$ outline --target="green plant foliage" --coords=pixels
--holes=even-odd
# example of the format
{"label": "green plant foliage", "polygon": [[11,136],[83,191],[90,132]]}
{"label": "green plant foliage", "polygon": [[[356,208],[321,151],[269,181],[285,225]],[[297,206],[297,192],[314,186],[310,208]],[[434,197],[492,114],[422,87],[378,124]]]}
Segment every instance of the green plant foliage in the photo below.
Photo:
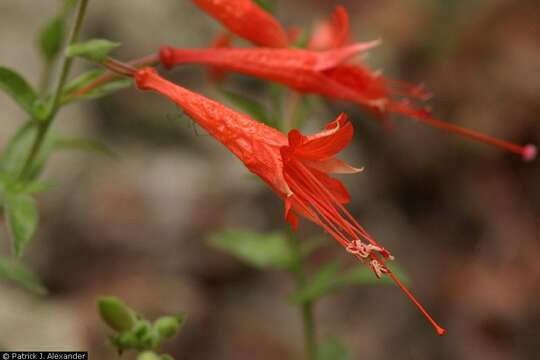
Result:
{"label": "green plant foliage", "polygon": [[272,268],[279,269],[288,269],[295,263],[295,254],[289,245],[287,241],[286,235],[281,232],[275,232],[266,234],[262,234],[245,230],[228,230],[221,233],[213,235],[210,239],[210,244],[216,248],[232,255],[257,268],[264,269]]}
{"label": "green plant foliage", "polygon": [[15,255],[19,257],[22,255],[24,250],[32,238],[36,230],[38,221],[38,212],[36,202],[32,196],[27,194],[8,191],[4,193],[4,208],[8,226],[13,242],[13,250]]}
{"label": "green plant foliage", "polygon": [[255,0],[255,4],[256,3],[262,8],[268,12],[271,13],[273,13],[275,9],[276,1],[274,0]]}
{"label": "green plant foliage", "polygon": [[120,46],[120,43],[113,42],[105,39],[92,39],[85,42],[81,42],[70,45],[67,49],[66,53],[68,57],[82,57],[95,62],[101,63],[114,48]]}
{"label": "green plant foliage", "polygon": [[63,17],[55,17],[48,22],[45,26],[40,35],[39,41],[41,53],[43,57],[46,62],[50,63],[56,59],[59,54],[65,39],[65,22]]}
{"label": "green plant foliage", "polygon": [[118,159],[118,155],[105,144],[99,140],[83,138],[66,138],[62,139],[54,139],[54,146],[55,150],[79,150],[88,152],[92,152],[106,156],[114,159]]}
{"label": "green plant foliage", "polygon": [[95,99],[112,94],[116,92],[132,85],[133,83],[131,79],[122,77],[118,77],[101,85],[99,85],[80,96],[74,96],[77,92],[90,84],[106,72],[102,70],[97,69],[95,70],[91,70],[82,74],[71,81],[63,88],[62,105],[77,100],[86,100]]}
{"label": "green plant foliage", "polygon": [[157,319],[154,323],[154,327],[162,338],[170,338],[175,336],[181,328],[185,320],[185,316],[182,314],[175,316],[165,316]]}
{"label": "green plant foliage", "polygon": [[115,336],[111,336],[111,343],[121,353],[127,350],[136,350],[140,353],[137,359],[157,359],[162,360],[173,359],[164,354],[158,355],[154,352],[159,349],[163,340],[173,338],[180,330],[185,321],[186,316],[182,314],[170,316],[163,316],[159,318],[153,323],[143,318],[121,300],[115,297],[109,296],[99,298],[97,304],[99,313],[106,324],[116,332]]}
{"label": "green plant foliage", "polygon": [[137,357],[137,360],[162,360],[162,357],[158,355],[153,352],[149,351],[146,351],[142,353]]}
{"label": "green plant foliage", "polygon": [[35,274],[19,261],[15,259],[4,257],[0,257],[0,277],[1,277],[14,282],[20,285],[30,291],[40,295],[46,295],[47,290]]}
{"label": "green plant foliage", "polygon": [[104,322],[113,329],[120,332],[131,330],[135,324],[135,316],[133,311],[121,300],[115,297],[103,297],[98,300],[98,307],[100,315]]}
{"label": "green plant foliage", "polygon": [[[290,294],[289,299],[292,303],[300,304],[316,300],[324,296],[353,285],[382,284],[391,284],[394,282],[387,276],[378,279],[368,267],[364,266],[354,266],[351,270],[343,272],[341,265],[337,260],[326,264],[319,269],[306,283],[303,287]],[[404,282],[408,282],[406,278],[399,269],[394,266],[391,268],[395,274],[401,277]]]}
{"label": "green plant foliage", "polygon": [[260,121],[270,126],[275,126],[275,121],[271,117],[267,115],[269,112],[264,106],[264,105],[248,97],[227,90],[221,89],[221,93],[225,96],[227,100],[242,111],[255,119]]}
{"label": "green plant foliage", "polygon": [[4,90],[9,95],[30,115],[34,116],[34,104],[37,98],[36,92],[34,90],[24,78],[16,72],[8,68],[0,66],[0,89]]}
{"label": "green plant foliage", "polygon": [[344,345],[339,339],[332,338],[321,342],[318,347],[317,352],[317,360],[350,360],[350,355],[348,349]]}
{"label": "green plant foliage", "polygon": [[[38,133],[38,129],[35,123],[29,122],[21,127],[11,139],[0,157],[0,172],[11,176],[17,178],[20,174],[32,147]],[[47,136],[44,141],[27,175],[29,179],[34,179],[40,174],[49,156],[53,146],[50,136]]]}

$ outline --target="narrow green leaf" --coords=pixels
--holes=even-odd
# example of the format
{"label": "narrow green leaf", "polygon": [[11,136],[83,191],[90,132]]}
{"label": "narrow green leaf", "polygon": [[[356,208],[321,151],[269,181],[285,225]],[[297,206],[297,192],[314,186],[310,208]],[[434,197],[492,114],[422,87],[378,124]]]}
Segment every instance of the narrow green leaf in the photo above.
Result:
{"label": "narrow green leaf", "polygon": [[68,94],[76,91],[86,86],[92,82],[105,73],[105,71],[100,69],[94,69],[83,73],[72,80],[71,80],[64,86],[63,91],[63,97],[68,95]]}
{"label": "narrow green leaf", "polygon": [[40,35],[39,43],[42,55],[47,62],[52,62],[59,54],[65,39],[65,20],[61,17],[55,17],[46,24]]}
{"label": "narrow green leaf", "polygon": [[229,230],[212,236],[209,243],[216,248],[232,255],[255,267],[262,269],[271,268],[283,269],[290,268],[294,262],[295,256],[290,247],[284,234],[279,232],[265,234],[261,234],[244,230]]}
{"label": "narrow green leaf", "polygon": [[110,95],[118,91],[133,85],[133,81],[128,78],[118,78],[95,88],[85,94],[80,98],[87,100],[91,99],[95,99]]}
{"label": "narrow green leaf", "polygon": [[7,220],[8,228],[12,237],[14,254],[19,257],[21,256],[24,250],[32,238],[36,230],[38,221],[38,212],[35,199],[31,195],[18,193],[6,192],[4,196],[5,205],[4,206]]}
{"label": "narrow green leaf", "polygon": [[[35,139],[38,133],[36,123],[28,122],[22,126],[10,140],[4,151],[0,157],[0,172],[17,177],[20,173],[28,157]],[[32,167],[29,172],[30,179],[33,179],[40,174],[49,156],[52,149],[52,145],[51,137],[47,136],[44,141],[39,153],[36,157]]]}
{"label": "narrow green leaf", "polygon": [[[384,284],[392,284],[393,282],[391,278],[387,276],[378,279],[368,267],[359,265],[346,272],[341,272],[341,267],[338,262],[331,262],[321,267],[321,269],[310,278],[304,287],[295,291],[289,296],[289,300],[294,303],[303,303],[315,300],[329,294],[353,285]],[[401,278],[404,283],[408,282],[407,278],[403,273],[396,265],[388,266],[397,276]]]}
{"label": "narrow green leaf", "polygon": [[340,263],[336,261],[333,261],[322,266],[307,282],[303,287],[292,293],[289,297],[290,301],[297,303],[303,303],[317,299],[329,292],[333,290],[338,278],[338,273],[340,270]]}
{"label": "narrow green leaf", "polygon": [[317,360],[350,360],[350,355],[348,349],[344,345],[339,339],[331,338],[332,339],[327,339],[321,342],[318,347],[317,356]]}
{"label": "narrow green leaf", "polygon": [[55,139],[54,144],[55,149],[60,150],[79,150],[89,152],[94,152],[112,158],[117,159],[118,155],[105,144],[98,140],[83,138],[72,138],[68,139]]}
{"label": "narrow green leaf", "polygon": [[0,277],[13,281],[30,291],[42,295],[46,294],[47,290],[35,274],[19,261],[17,260],[5,257],[0,257]]}
{"label": "narrow green leaf", "polygon": [[51,183],[42,181],[33,180],[26,182],[18,182],[15,184],[13,186],[14,191],[21,193],[28,194],[33,194],[40,193],[49,189],[54,186]]}
{"label": "narrow green leaf", "polygon": [[112,42],[108,40],[104,39],[92,39],[85,42],[80,42],[69,46],[66,53],[68,57],[74,57],[79,56],[95,62],[101,63],[114,48],[120,46],[120,43]]}
{"label": "narrow green leaf", "polygon": [[132,85],[133,83],[131,79],[122,77],[116,78],[101,85],[97,86],[83,95],[78,97],[71,96],[88,85],[104,74],[104,70],[91,70],[70,81],[63,89],[62,103],[66,103],[77,100],[82,100],[95,99],[106,96]]}
{"label": "narrow green leaf", "polygon": [[24,78],[16,72],[5,67],[0,67],[0,89],[4,90],[8,94],[29,114],[33,116],[33,107],[37,97],[36,93]]}
{"label": "narrow green leaf", "polygon": [[226,97],[228,101],[241,110],[255,119],[260,121],[268,125],[273,126],[274,122],[268,115],[268,112],[264,105],[258,102],[243,95],[238,94],[227,90],[221,89],[222,94]]}
{"label": "narrow green leaf", "polygon": [[130,308],[121,300],[115,297],[110,296],[108,297],[102,297],[98,300],[97,304],[100,315],[104,322],[113,329],[119,332],[127,331],[133,328],[135,324],[135,316],[134,311]]}

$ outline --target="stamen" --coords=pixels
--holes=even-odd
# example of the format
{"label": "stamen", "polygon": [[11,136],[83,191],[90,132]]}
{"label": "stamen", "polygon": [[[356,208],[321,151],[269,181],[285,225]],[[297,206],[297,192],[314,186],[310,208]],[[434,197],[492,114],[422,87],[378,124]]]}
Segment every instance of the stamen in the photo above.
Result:
{"label": "stamen", "polygon": [[390,102],[388,105],[388,110],[406,115],[419,120],[434,127],[472,139],[522,156],[525,161],[532,161],[536,156],[536,148],[534,145],[530,144],[522,146],[489,136],[470,129],[465,128],[437,119],[433,117],[426,111],[422,109],[418,109],[411,106],[404,102]]}
{"label": "stamen", "polygon": [[387,267],[388,274],[392,279],[411,301],[420,311],[424,316],[431,324],[434,328],[438,335],[441,336],[445,334],[446,330],[439,325],[429,314],[426,310],[414,296],[406,286],[402,284],[398,277],[393,274]]}
{"label": "stamen", "polygon": [[[373,252],[377,252],[386,258],[393,259],[389,252],[377,243],[358,223],[347,210],[310,170],[299,161],[291,160],[284,165],[284,177],[294,194],[293,198],[305,214],[337,240],[347,251],[357,256],[361,262],[370,257],[369,265],[379,279],[384,274],[388,274],[435,328],[440,336],[446,331],[436,323],[422,306],[392,272],[385,266],[383,262],[377,259]],[[360,236],[371,243],[365,244],[355,236]],[[350,223],[343,215],[350,219]]]}
{"label": "stamen", "polygon": [[388,268],[375,259],[374,259],[369,262],[371,268],[374,272],[377,278],[381,278],[383,274],[387,274],[390,272]]}

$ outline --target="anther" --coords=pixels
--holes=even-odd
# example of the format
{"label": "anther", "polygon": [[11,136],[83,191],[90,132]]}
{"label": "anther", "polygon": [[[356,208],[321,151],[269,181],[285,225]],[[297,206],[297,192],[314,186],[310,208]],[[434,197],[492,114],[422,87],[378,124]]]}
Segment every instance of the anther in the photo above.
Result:
{"label": "anther", "polygon": [[387,267],[382,264],[377,260],[374,259],[370,261],[370,266],[373,271],[377,277],[377,278],[381,278],[383,274],[387,274],[390,273],[390,272]]}

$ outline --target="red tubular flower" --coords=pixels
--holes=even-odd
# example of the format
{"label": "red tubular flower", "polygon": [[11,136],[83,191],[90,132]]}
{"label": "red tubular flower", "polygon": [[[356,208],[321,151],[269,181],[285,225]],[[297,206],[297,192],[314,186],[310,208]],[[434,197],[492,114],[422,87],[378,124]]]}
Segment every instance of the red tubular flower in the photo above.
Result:
{"label": "red tubular flower", "polygon": [[363,43],[356,43],[351,45],[322,52],[318,52],[300,49],[243,48],[215,48],[193,49],[180,49],[164,46],[160,49],[160,61],[167,69],[175,65],[193,63],[215,66],[224,70],[241,73],[281,83],[303,93],[314,93],[333,98],[351,101],[371,107],[377,107],[379,100],[372,101],[359,92],[345,86],[327,76],[324,71],[334,68],[352,56],[376,46],[378,41]]}
{"label": "red tubular flower", "polygon": [[343,64],[347,59],[360,52],[376,46],[378,41],[366,43],[360,43],[319,52],[299,49],[237,48],[179,49],[164,46],[160,50],[160,61],[167,69],[179,64],[194,63],[216,66],[221,69],[245,74],[281,83],[303,93],[313,93],[335,99],[352,101],[377,113],[384,117],[389,112],[399,113],[418,120],[435,127],[519,154],[526,160],[533,160],[536,155],[536,147],[532,145],[520,146],[436,119],[427,110],[415,106],[408,100],[396,100],[394,96],[403,96],[409,99],[425,100],[431,96],[420,86],[415,86],[402,82],[389,80],[359,64]]}
{"label": "red tubular flower", "polygon": [[335,48],[343,46],[348,42],[350,33],[349,28],[349,18],[346,9],[342,6],[338,6],[332,15],[330,20],[321,22],[317,24],[308,44],[308,49],[319,50],[326,50],[331,48]]}
{"label": "red tubular flower", "polygon": [[286,47],[288,44],[287,34],[278,21],[271,15],[262,9],[251,0],[193,0],[199,7],[224,25],[228,29],[235,34],[259,46],[272,47]]}
{"label": "red tubular flower", "polygon": [[[231,33],[225,32],[220,34],[215,38],[211,44],[211,48],[227,48],[231,46]],[[218,67],[214,67],[210,66],[207,70],[208,76],[211,82],[217,83],[221,83],[225,80],[226,72]]]}
{"label": "red tubular flower", "polygon": [[144,90],[151,90],[166,96],[240,159],[250,171],[257,175],[267,184],[285,201],[285,220],[296,229],[299,215],[303,216],[319,225],[336,239],[346,250],[371,267],[377,277],[387,274],[392,278],[431,323],[440,336],[445,332],[430,316],[410,292],[385,265],[384,259],[388,260],[393,258],[390,253],[376,242],[349,213],[343,205],[350,201],[350,196],[343,184],[328,174],[335,173],[353,173],[361,171],[334,157],[351,141],[354,129],[343,113],[321,132],[310,136],[304,136],[297,130],[290,131],[288,136],[245,115],[236,112],[217,102],[204,97],[163,79],[151,68],[137,70],[134,77],[138,87]]}

